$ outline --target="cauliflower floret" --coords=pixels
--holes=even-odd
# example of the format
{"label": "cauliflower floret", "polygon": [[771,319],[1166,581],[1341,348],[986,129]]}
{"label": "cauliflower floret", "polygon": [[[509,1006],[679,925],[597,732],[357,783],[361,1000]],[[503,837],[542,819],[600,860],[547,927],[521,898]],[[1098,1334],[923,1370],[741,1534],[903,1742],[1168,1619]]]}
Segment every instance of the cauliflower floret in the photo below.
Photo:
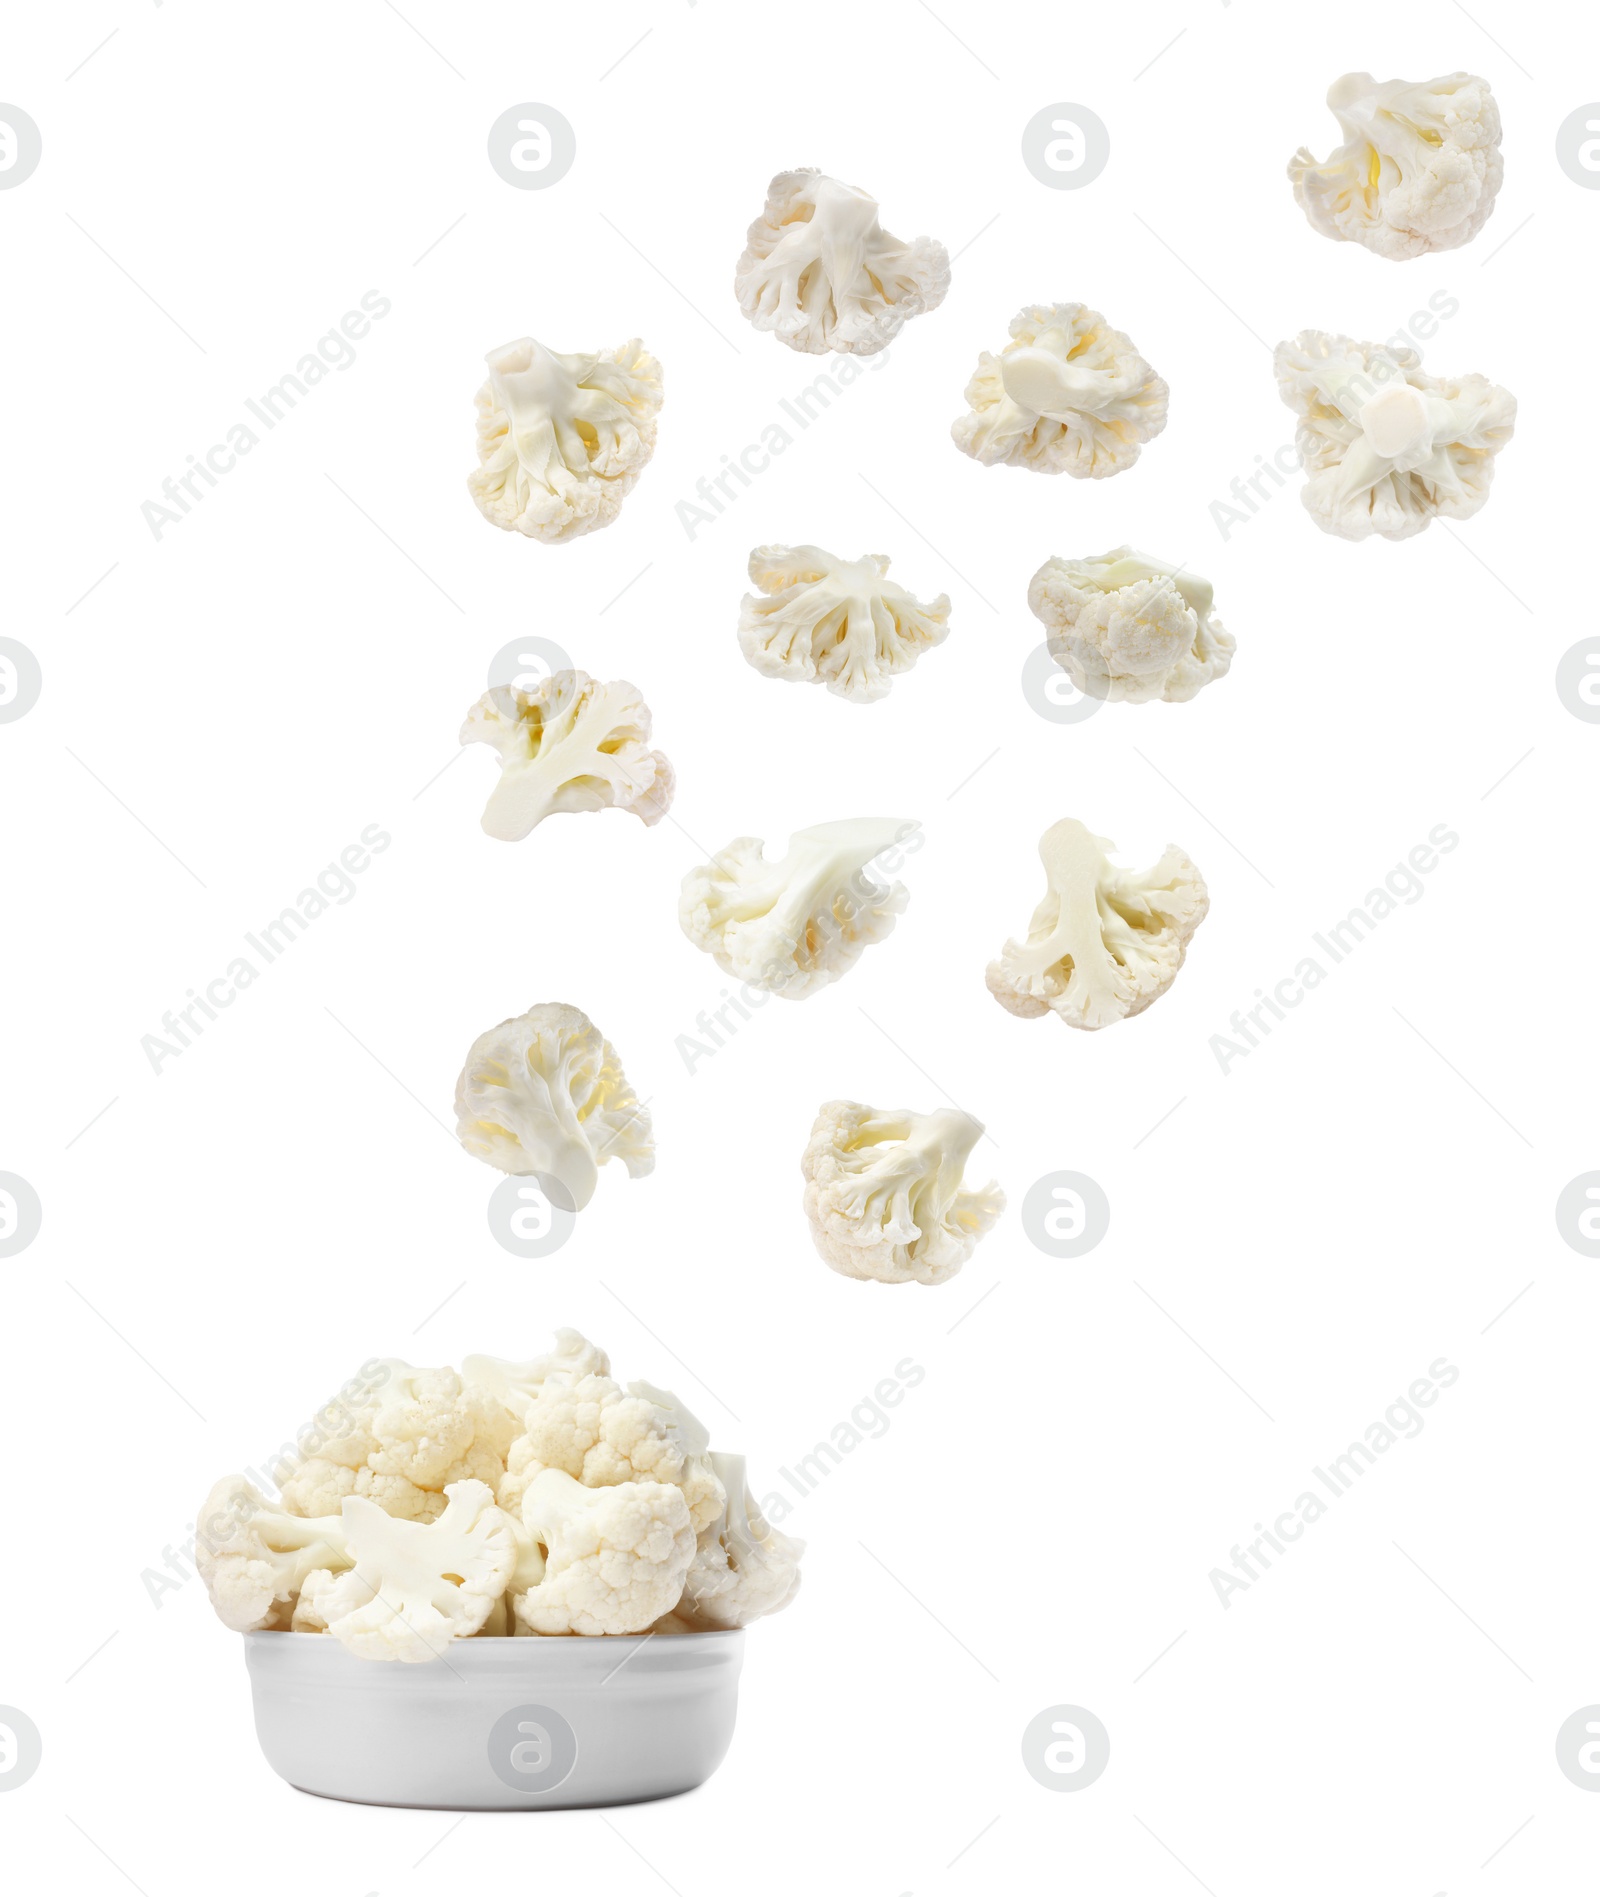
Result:
{"label": "cauliflower floret", "polygon": [[283,1505],[294,1515],[335,1515],[346,1497],[370,1498],[389,1515],[416,1521],[432,1521],[444,1512],[446,1485],[463,1479],[497,1483],[515,1427],[483,1390],[467,1388],[452,1368],[420,1369],[393,1358],[376,1366],[381,1373],[340,1437],[324,1442],[316,1456],[305,1458],[282,1482]]}
{"label": "cauliflower floret", "polygon": [[1476,374],[1450,379],[1424,375],[1417,351],[1308,330],[1275,350],[1275,365],[1281,398],[1299,417],[1295,444],[1308,475],[1302,501],[1322,530],[1356,541],[1374,534],[1397,541],[1424,531],[1434,517],[1465,520],[1480,510],[1488,498],[1496,456],[1513,435],[1517,405],[1511,393]]}
{"label": "cauliflower floret", "polygon": [[739,837],[683,879],[679,922],[691,942],[712,955],[720,968],[747,984],[790,999],[801,999],[844,976],[867,946],[885,939],[909,900],[903,883],[878,883],[868,869],[875,858],[911,837],[919,825],[894,819],[857,819],[821,824],[794,834],[784,859],[768,862],[761,838]]}
{"label": "cauliflower floret", "polygon": [[1330,89],[1326,99],[1347,140],[1321,164],[1302,146],[1287,167],[1297,199],[1315,230],[1338,241],[1354,241],[1393,261],[1463,246],[1477,235],[1491,214],[1503,174],[1498,107],[1485,80],[1460,71],[1422,84],[1396,80],[1381,83],[1365,72],[1344,75]]}
{"label": "cauliflower floret", "polygon": [[195,1562],[216,1613],[226,1626],[241,1632],[289,1627],[301,1591],[313,1571],[349,1565],[345,1529],[337,1513],[310,1519],[278,1510],[241,1474],[218,1480],[208,1495],[196,1523]]}
{"label": "cauliflower floret", "polygon": [[682,1490],[696,1535],[719,1517],[726,1499],[709,1459],[707,1432],[674,1396],[637,1381],[626,1391],[608,1375],[595,1374],[546,1382],[527,1410],[522,1434],[511,1445],[498,1499],[507,1510],[518,1511],[531,1487],[545,1469],[558,1469],[592,1489],[639,1481],[667,1484]]}
{"label": "cauliflower floret", "polygon": [[561,1469],[545,1468],[529,1488],[522,1504],[523,1550],[513,1603],[518,1633],[612,1635],[646,1631],[676,1604],[695,1553],[696,1539],[684,1493],[668,1483],[627,1481],[603,1488],[586,1488]]}
{"label": "cauliflower floret", "polygon": [[805,1543],[778,1532],[765,1522],[747,1485],[744,1457],[716,1452],[712,1459],[727,1496],[726,1506],[711,1532],[701,1537],[679,1601],[669,1619],[671,1628],[658,1625],[657,1631],[703,1631],[739,1628],[789,1605],[799,1588]]}
{"label": "cauliflower floret", "polygon": [[572,1382],[589,1375],[609,1375],[611,1365],[606,1351],[594,1345],[573,1327],[560,1327],[556,1333],[556,1349],[521,1364],[487,1355],[471,1355],[463,1359],[461,1372],[464,1383],[499,1404],[503,1410],[506,1450],[521,1432],[528,1407],[537,1398],[548,1381]]}
{"label": "cauliflower floret", "polygon": [[1047,628],[1050,652],[1082,693],[1107,702],[1185,701],[1194,697],[1204,685],[1228,673],[1236,642],[1212,613],[1213,589],[1208,581],[1125,546],[1083,562],[1052,557],[1033,575],[1028,594],[1030,609]]}
{"label": "cauliflower floret", "polygon": [[806,1184],[803,1203],[818,1252],[833,1270],[852,1278],[887,1283],[941,1284],[956,1275],[1004,1208],[1004,1195],[993,1182],[977,1192],[963,1187],[965,1161],[985,1129],[976,1119],[950,1108],[924,1114],[903,1110],[880,1110],[848,1100],[834,1100],[821,1107],[801,1162]]}
{"label": "cauliflower floret", "polygon": [[530,337],[503,346],[485,357],[491,374],[477,395],[477,447],[480,466],[468,478],[469,488],[483,515],[495,525],[547,543],[564,542],[610,524],[652,454],[662,393],[660,365],[636,338],[616,348],[583,355],[557,355]]}
{"label": "cauliflower floret", "polygon": [[765,675],[792,681],[823,683],[835,694],[863,704],[887,696],[894,675],[910,669],[922,654],[947,637],[950,601],[944,594],[925,606],[887,576],[889,558],[871,554],[849,563],[815,546],[770,546],[756,548],[749,557],[749,577],[762,592],[743,596],[739,629],[740,645],[748,662]]}
{"label": "cauliflower floret", "polygon": [[742,310],[755,328],[772,331],[792,349],[814,354],[832,352],[871,355],[883,349],[911,316],[937,307],[948,291],[950,272],[946,248],[925,236],[908,245],[881,229],[877,202],[863,191],[826,176],[812,167],[774,176],[762,215],[749,227],[746,249],[736,267],[735,288]]}
{"label": "cauliflower floret", "polygon": [[460,743],[488,743],[499,754],[501,774],[482,816],[482,829],[500,840],[521,840],[550,814],[620,809],[638,815],[648,827],[657,824],[670,806],[675,786],[673,769],[664,754],[648,749],[652,717],[637,688],[624,680],[601,684],[578,669],[554,672],[530,693],[509,685],[491,688],[472,708],[460,731]]}
{"label": "cauliflower floret", "polygon": [[1011,340],[997,358],[985,351],[964,394],[970,410],[951,426],[956,446],[985,465],[1007,463],[1043,473],[1066,472],[1077,478],[1106,478],[1134,464],[1144,443],[1163,431],[1167,420],[1168,386],[1151,368],[1124,333],[1109,326],[1103,316],[1079,303],[1024,308],[1010,323]]}
{"label": "cauliflower floret", "polygon": [[469,1479],[450,1485],[443,1514],[430,1524],[394,1518],[366,1498],[350,1497],[343,1503],[343,1523],[354,1566],[344,1573],[318,1572],[307,1577],[293,1625],[297,1632],[327,1631],[358,1658],[420,1663],[436,1659],[452,1639],[474,1635],[485,1625],[512,1582],[520,1551],[512,1518],[496,1506],[489,1486]]}
{"label": "cauliflower floret", "polygon": [[473,1479],[493,1483],[499,1476],[506,1444],[501,1415],[481,1391],[466,1387],[456,1371],[448,1368],[410,1371],[389,1383],[373,1422],[374,1447],[366,1462],[375,1475],[405,1482],[437,1494],[447,1494],[451,1483]]}
{"label": "cauliflower floret", "polygon": [[1107,858],[1116,845],[1092,835],[1080,821],[1066,818],[1047,831],[1039,844],[1049,889],[1033,915],[1025,942],[1009,941],[987,971],[987,985],[1001,1005],[1018,1016],[1037,1017],[1053,1012],[1069,1027],[1094,1030],[1143,1011],[1168,990],[1183,962],[1187,944],[1208,910],[1208,892],[1199,872],[1184,852],[1171,845],[1153,868],[1143,874],[1116,867]]}
{"label": "cauliflower floret", "polygon": [[592,1197],[601,1163],[620,1157],[632,1178],[652,1172],[655,1156],[649,1115],[626,1078],[615,1050],[583,1012],[567,1004],[540,1004],[484,1033],[473,1043],[456,1087],[457,1136],[468,1152],[507,1174],[538,1176],[547,1191],[568,1201],[566,1209],[581,1210]]}

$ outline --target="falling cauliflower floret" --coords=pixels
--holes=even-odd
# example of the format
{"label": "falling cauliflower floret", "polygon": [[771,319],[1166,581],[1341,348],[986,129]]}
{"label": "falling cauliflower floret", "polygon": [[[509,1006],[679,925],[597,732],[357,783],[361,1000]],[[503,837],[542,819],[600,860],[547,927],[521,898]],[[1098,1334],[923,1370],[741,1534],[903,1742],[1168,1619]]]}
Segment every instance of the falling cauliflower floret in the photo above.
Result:
{"label": "falling cauliflower floret", "polygon": [[1024,308],[1009,325],[1012,339],[997,358],[985,351],[965,392],[970,411],[953,423],[952,436],[959,448],[985,465],[1007,463],[1043,473],[1068,473],[1077,478],[1105,478],[1132,466],[1144,444],[1165,428],[1169,390],[1123,332],[1110,327],[1103,316],[1079,303]]}
{"label": "falling cauliflower floret", "polygon": [[726,1494],[726,1505],[710,1532],[702,1534],[674,1614],[675,1630],[708,1631],[741,1627],[787,1606],[798,1592],[801,1578],[799,1565],[806,1544],[768,1526],[747,1486],[744,1457],[714,1452],[712,1462]]}
{"label": "falling cauliflower floret", "polygon": [[1053,1012],[1069,1027],[1095,1030],[1144,1011],[1170,987],[1183,962],[1187,944],[1208,910],[1208,895],[1201,874],[1185,853],[1171,845],[1153,868],[1141,873],[1115,867],[1107,858],[1115,845],[1090,833],[1080,821],[1065,818],[1045,833],[1039,846],[1049,885],[1023,942],[1009,941],[987,971],[988,988],[1007,1011],[1029,1018]]}
{"label": "falling cauliflower floret", "polygon": [[583,355],[558,355],[530,337],[505,345],[486,356],[490,374],[477,396],[477,444],[480,466],[468,478],[469,489],[483,514],[495,525],[550,544],[570,540],[609,524],[651,457],[662,394],[660,365],[636,338],[616,348]]}
{"label": "falling cauliflower floret", "polygon": [[639,816],[648,827],[657,824],[670,806],[675,786],[673,769],[664,754],[649,749],[651,714],[637,688],[625,681],[602,683],[575,669],[554,672],[530,693],[509,685],[491,688],[471,709],[459,735],[461,744],[489,744],[499,754],[501,775],[484,811],[481,826],[492,838],[520,841],[550,814],[620,809]]}
{"label": "falling cauliflower floret", "polygon": [[902,1110],[880,1110],[845,1099],[822,1106],[801,1162],[805,1180],[804,1207],[818,1251],[832,1269],[851,1278],[888,1283],[944,1284],[960,1270],[1004,1208],[1004,1195],[993,1182],[980,1190],[966,1190],[962,1182],[966,1159],[985,1129],[974,1118],[951,1108],[923,1114]]}
{"label": "falling cauliflower floret", "polygon": [[492,1490],[481,1481],[463,1481],[450,1486],[445,1510],[436,1522],[421,1523],[392,1517],[374,1502],[355,1496],[345,1500],[342,1515],[350,1565],[341,1572],[321,1571],[307,1575],[294,1618],[294,1632],[328,1632],[358,1658],[424,1663],[437,1658],[449,1641],[479,1632],[510,1586],[519,1553],[513,1520],[494,1503]]}
{"label": "falling cauliflower floret", "polygon": [[1514,433],[1516,398],[1481,375],[1437,379],[1422,372],[1417,351],[1307,330],[1275,350],[1275,365],[1281,398],[1298,416],[1296,446],[1308,476],[1301,499],[1322,530],[1355,541],[1375,534],[1397,541],[1424,531],[1434,517],[1465,520],[1480,510],[1488,498],[1495,458]]}
{"label": "falling cauliflower floret", "polygon": [[1082,693],[1107,702],[1186,701],[1229,670],[1236,640],[1212,614],[1213,590],[1209,581],[1125,546],[1086,561],[1051,558],[1033,575],[1028,597],[1031,610],[1047,629],[1049,650]]}
{"label": "falling cauliflower floret", "polygon": [[581,1009],[553,1002],[535,1006],[480,1036],[471,1047],[456,1090],[457,1137],[469,1153],[506,1173],[538,1176],[548,1189],[565,1197],[568,1210],[581,1210],[591,1199],[601,1163],[621,1158],[631,1177],[642,1177],[654,1169],[654,1148],[649,1115],[626,1078],[615,1050]]}
{"label": "falling cauliflower floret", "polygon": [[1460,247],[1476,236],[1492,212],[1503,174],[1498,107],[1485,80],[1459,71],[1426,83],[1378,82],[1368,73],[1347,73],[1330,88],[1326,102],[1338,120],[1347,141],[1319,164],[1303,146],[1287,167],[1297,200],[1315,230],[1338,241],[1354,241],[1392,261]]}
{"label": "falling cauliflower floret", "polygon": [[868,866],[892,847],[920,848],[916,823],[890,819],[857,819],[821,824],[795,833],[783,859],[768,862],[761,838],[740,837],[683,878],[679,922],[691,942],[712,955],[719,967],[745,984],[791,999],[802,999],[847,974],[867,946],[885,940],[909,900],[904,884],[878,882]]}
{"label": "falling cauliflower floret", "polygon": [[519,1631],[548,1635],[576,1634],[594,1636],[643,1632],[672,1609],[682,1592],[697,1542],[683,1493],[672,1485],[646,1480],[589,1489],[561,1470],[547,1468],[533,1481],[522,1504],[522,1555],[512,1604]]}
{"label": "falling cauliflower floret", "polygon": [[771,182],[764,211],[749,228],[746,248],[736,267],[735,289],[743,312],[756,328],[772,331],[791,348],[813,354],[830,352],[869,355],[884,349],[910,317],[938,307],[949,288],[950,268],[945,247],[924,236],[907,245],[881,228],[877,200],[810,167],[778,174]]}
{"label": "falling cauliflower floret", "polygon": [[748,662],[767,677],[823,684],[833,693],[862,704],[886,697],[895,674],[910,670],[920,656],[947,638],[950,601],[944,594],[925,606],[901,585],[887,578],[888,557],[870,554],[849,563],[815,546],[770,546],[755,549],[749,558],[749,576],[760,592],[743,596],[739,628],[740,645]]}
{"label": "falling cauliflower floret", "polygon": [[607,1374],[590,1374],[577,1379],[548,1379],[525,1414],[522,1432],[511,1445],[497,1494],[501,1506],[518,1511],[529,1489],[545,1469],[558,1469],[592,1489],[640,1481],[664,1483],[682,1490],[696,1535],[720,1516],[726,1499],[709,1459],[709,1437],[693,1415],[670,1394],[636,1382],[626,1391]]}

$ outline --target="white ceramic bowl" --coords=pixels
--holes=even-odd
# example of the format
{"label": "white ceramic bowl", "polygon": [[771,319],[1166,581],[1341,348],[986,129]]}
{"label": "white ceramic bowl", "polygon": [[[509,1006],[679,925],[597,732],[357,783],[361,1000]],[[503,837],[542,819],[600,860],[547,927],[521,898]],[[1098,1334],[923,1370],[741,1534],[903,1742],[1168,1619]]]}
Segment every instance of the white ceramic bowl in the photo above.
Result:
{"label": "white ceramic bowl", "polygon": [[360,1660],[328,1635],[270,1632],[243,1635],[259,1740],[269,1763],[280,1776],[304,1791],[355,1802],[452,1810],[532,1810],[638,1802],[689,1790],[707,1779],[725,1756],[734,1728],[744,1634],[737,1632],[601,1638],[481,1637],[454,1642],[439,1659],[421,1665]]}

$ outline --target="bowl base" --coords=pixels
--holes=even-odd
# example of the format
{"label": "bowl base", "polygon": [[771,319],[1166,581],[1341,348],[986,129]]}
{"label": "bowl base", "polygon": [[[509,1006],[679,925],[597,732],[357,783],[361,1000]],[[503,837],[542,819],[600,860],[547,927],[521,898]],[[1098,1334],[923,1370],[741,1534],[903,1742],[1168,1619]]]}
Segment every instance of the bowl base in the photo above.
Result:
{"label": "bowl base", "polygon": [[433,1802],[403,1802],[394,1800],[366,1799],[319,1791],[287,1781],[295,1792],[332,1802],[353,1803],[376,1808],[421,1810],[486,1815],[519,1816],[554,1810],[593,1810],[661,1802],[686,1796],[700,1789],[702,1782],[662,1792],[649,1793],[636,1797],[594,1798],[562,1805],[544,1802],[522,1806]]}

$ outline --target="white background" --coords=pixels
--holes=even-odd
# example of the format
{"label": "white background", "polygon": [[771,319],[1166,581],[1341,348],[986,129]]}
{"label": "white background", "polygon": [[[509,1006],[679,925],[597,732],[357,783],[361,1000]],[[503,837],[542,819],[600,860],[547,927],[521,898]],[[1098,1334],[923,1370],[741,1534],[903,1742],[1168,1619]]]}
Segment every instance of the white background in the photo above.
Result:
{"label": "white background", "polygon": [[[1578,1892],[1599,1807],[1556,1770],[1556,1727],[1600,1695],[1594,1604],[1594,1266],[1558,1236],[1556,1194],[1593,1165],[1593,746],[1552,688],[1556,659],[1592,627],[1593,240],[1600,204],[1556,167],[1555,127],[1600,90],[1600,34],[1554,6],[1421,4],[1316,15],[1259,1],[1114,10],[894,0],[825,15],[755,4],[209,6],[121,0],[11,22],[0,89],[43,127],[42,167],[0,202],[5,314],[2,629],[40,656],[44,697],[0,736],[8,932],[0,1163],[39,1191],[44,1231],[0,1270],[4,1526],[0,1695],[41,1727],[44,1767],[0,1805],[13,1875],[89,1891],[538,1889],[1174,1892]],[[146,1582],[218,1473],[264,1456],[367,1356],[531,1355],[565,1321],[607,1345],[621,1373],[675,1385],[766,1491],[906,1356],[926,1380],[783,1525],[811,1543],[798,1604],[751,1632],[735,1750],[700,1793],[651,1807],[500,1821],[362,1808],[293,1793],[257,1753],[240,1653],[192,1580],[152,1606]],[[1401,545],[1324,537],[1287,489],[1224,540],[1209,509],[1292,435],[1268,350],[1305,325],[1383,339],[1443,290],[1461,305],[1423,352],[1430,370],[1488,373],[1521,403],[1486,512]],[[674,510],[827,368],[746,325],[732,268],[773,171],[813,163],[876,194],[888,229],[958,251],[950,294],[692,541]],[[691,1075],[674,1043],[727,985],[676,928],[676,885],[703,848],[864,813],[921,818],[908,913],[843,983],[800,1005],[774,1003]],[[537,1265],[508,1258],[484,1220],[494,1177],[453,1142],[451,1090],[468,1043],[503,1016],[558,998],[593,1014],[655,1112],[659,1170],[638,1184],[610,1166],[566,1250]],[[527,332],[564,351],[643,338],[666,372],[658,453],[613,528],[555,549],[491,530],[465,493],[483,352]],[[1296,145],[1332,146],[1327,84],[1365,66],[1416,79],[1464,66],[1489,78],[1505,118],[1506,185],[1471,247],[1399,266],[1311,232],[1283,174]],[[1173,991],[1142,1019],[1092,1037],[1002,1013],[982,970],[1041,894],[1036,837],[1070,813],[1145,863],[1176,840],[1207,875],[1213,906]],[[798,1159],[817,1105],[830,1096],[977,1112],[1009,1212],[949,1287],[877,1289],[829,1273],[800,1217]],[[493,759],[454,740],[498,648],[531,633],[644,690],[682,785],[671,824],[575,817],[507,847],[477,829]],[[1111,707],[1075,728],[1046,723],[1021,695],[1034,568],[1127,541],[1207,574],[1239,647],[1232,674],[1186,706]],[[1025,302],[1098,306],[1171,382],[1171,423],[1131,472],[1099,484],[977,466],[948,441],[969,371]],[[891,554],[897,579],[953,599],[951,637],[873,708],[761,679],[734,638],[748,550],[770,540]],[[1225,1611],[1207,1577],[1442,1355],[1460,1381],[1276,1567]],[[374,822],[393,846],[203,1038],[155,1075],[140,1041]],[[1267,1041],[1224,1076],[1208,1044],[1441,822],[1461,846]],[[357,352],[158,542],[139,512],[372,289],[393,303]],[[524,99],[556,105],[577,128],[577,164],[549,191],[514,191],[486,163],[487,126]],[[1089,104],[1111,128],[1111,165],[1083,191],[1048,191],[1022,166],[1021,127],[1054,100]],[[1020,1760],[1027,1721],[1063,1701],[1093,1708],[1112,1734],[1110,1770],[1074,1797],[1040,1788]],[[1046,1258],[1018,1217],[1029,1184],[1070,1167],[1110,1195],[1110,1237],[1076,1263]]]}

